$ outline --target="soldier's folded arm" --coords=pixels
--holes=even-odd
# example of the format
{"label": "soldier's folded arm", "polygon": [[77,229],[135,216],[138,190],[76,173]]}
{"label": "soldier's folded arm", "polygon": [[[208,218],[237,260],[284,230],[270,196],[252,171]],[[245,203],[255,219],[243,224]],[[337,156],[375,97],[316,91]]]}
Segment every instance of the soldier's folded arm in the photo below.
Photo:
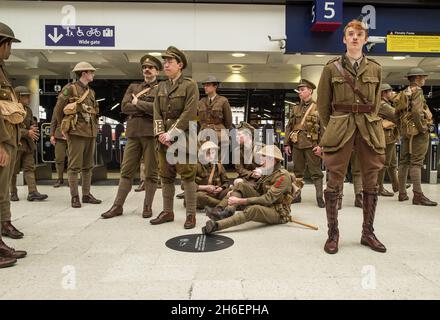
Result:
{"label": "soldier's folded arm", "polygon": [[411,101],[412,105],[412,107],[411,112],[413,117],[414,123],[417,128],[419,132],[425,132],[427,131],[427,127],[422,125],[423,111],[423,104],[424,100],[423,95],[423,90],[420,88],[414,93]]}
{"label": "soldier's folded arm", "polygon": [[394,108],[387,103],[382,103],[381,107],[380,107],[378,115],[382,118],[390,121],[395,122],[397,121],[397,116],[396,116]]}
{"label": "soldier's folded arm", "polygon": [[326,127],[328,124],[330,117],[331,111],[332,97],[333,99],[331,80],[331,73],[330,66],[326,65],[323,70],[318,87],[317,96],[317,108],[321,124]]}
{"label": "soldier's folded arm", "polygon": [[247,198],[247,205],[258,205],[269,206],[273,204],[282,197],[285,192],[290,188],[292,182],[290,176],[286,175],[281,175],[277,180],[266,193],[258,197]]}
{"label": "soldier's folded arm", "polygon": [[191,84],[187,86],[186,90],[186,94],[184,108],[175,125],[168,131],[171,136],[178,134],[174,131],[179,129],[183,131],[187,131],[189,127],[189,122],[197,120],[197,107],[199,99],[199,93],[197,85],[192,79]]}
{"label": "soldier's folded arm", "polygon": [[137,109],[143,113],[148,115],[153,116],[154,110],[153,112],[154,107],[154,103],[141,100],[138,100],[138,102],[136,106]]}
{"label": "soldier's folded arm", "polygon": [[121,112],[127,115],[135,114],[139,112],[139,111],[133,103],[132,105],[133,95],[132,97],[133,91],[133,84],[130,84],[130,85],[127,89],[125,94],[124,95],[121,105]]}

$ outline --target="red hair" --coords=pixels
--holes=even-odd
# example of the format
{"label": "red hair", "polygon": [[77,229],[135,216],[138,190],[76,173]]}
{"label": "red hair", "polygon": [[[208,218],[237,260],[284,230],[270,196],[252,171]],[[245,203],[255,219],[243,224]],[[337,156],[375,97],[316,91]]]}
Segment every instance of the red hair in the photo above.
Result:
{"label": "red hair", "polygon": [[346,33],[346,30],[350,27],[351,27],[356,30],[364,30],[366,34],[366,39],[368,36],[368,28],[364,22],[355,19],[351,21],[344,27],[344,37]]}

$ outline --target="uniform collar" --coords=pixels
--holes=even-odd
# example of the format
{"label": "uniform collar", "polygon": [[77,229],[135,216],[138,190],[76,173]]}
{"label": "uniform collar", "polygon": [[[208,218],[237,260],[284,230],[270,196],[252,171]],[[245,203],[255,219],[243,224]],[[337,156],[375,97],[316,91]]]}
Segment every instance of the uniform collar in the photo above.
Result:
{"label": "uniform collar", "polygon": [[156,83],[157,85],[157,77],[156,79],[150,82],[146,82],[145,79],[142,84],[143,87],[153,87]]}
{"label": "uniform collar", "polygon": [[84,84],[79,80],[75,82],[81,87],[85,89],[88,89],[89,87],[89,86]]}

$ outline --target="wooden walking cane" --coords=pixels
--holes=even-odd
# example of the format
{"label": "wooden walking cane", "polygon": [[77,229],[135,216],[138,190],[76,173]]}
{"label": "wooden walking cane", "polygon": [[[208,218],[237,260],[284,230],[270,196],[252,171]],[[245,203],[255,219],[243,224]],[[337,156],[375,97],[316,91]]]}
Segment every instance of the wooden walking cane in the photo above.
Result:
{"label": "wooden walking cane", "polygon": [[314,230],[318,230],[318,227],[296,220],[293,219],[291,215],[290,217],[290,222],[298,224],[309,228]]}

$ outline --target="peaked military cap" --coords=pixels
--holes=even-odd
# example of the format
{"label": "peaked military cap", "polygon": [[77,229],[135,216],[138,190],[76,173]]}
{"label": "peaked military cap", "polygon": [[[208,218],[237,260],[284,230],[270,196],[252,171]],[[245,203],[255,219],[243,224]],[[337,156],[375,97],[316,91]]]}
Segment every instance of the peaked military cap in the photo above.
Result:
{"label": "peaked military cap", "polygon": [[168,58],[173,58],[177,60],[178,62],[182,62],[183,64],[183,68],[184,70],[187,66],[187,60],[185,54],[174,46],[169,46],[164,54],[162,54],[162,57],[163,59]]}
{"label": "peaked military cap", "polygon": [[313,90],[316,89],[316,85],[310,81],[309,81],[305,79],[301,79],[297,87],[297,89],[301,87],[307,87]]}
{"label": "peaked military cap", "polygon": [[19,96],[23,96],[30,95],[32,94],[30,90],[25,86],[17,86],[14,90],[17,95]]}
{"label": "peaked military cap", "polygon": [[203,85],[207,83],[215,83],[220,84],[220,82],[215,76],[211,75],[209,75],[202,83]]}
{"label": "peaked military cap", "polygon": [[142,66],[147,65],[155,67],[156,69],[160,71],[164,69],[163,68],[161,61],[155,57],[151,55],[147,54],[148,55],[144,55],[140,60],[140,62]]}

